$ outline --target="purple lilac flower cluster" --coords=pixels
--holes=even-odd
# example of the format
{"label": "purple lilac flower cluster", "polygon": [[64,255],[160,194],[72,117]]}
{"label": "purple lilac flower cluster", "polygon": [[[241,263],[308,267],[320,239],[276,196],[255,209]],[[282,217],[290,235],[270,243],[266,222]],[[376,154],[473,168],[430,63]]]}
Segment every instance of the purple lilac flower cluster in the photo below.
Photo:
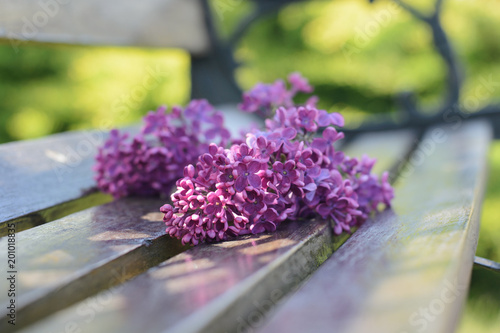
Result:
{"label": "purple lilac flower cluster", "polygon": [[196,162],[199,156],[208,150],[209,143],[215,142],[222,146],[227,145],[230,137],[229,131],[223,126],[223,115],[205,100],[192,100],[186,108],[174,107],[168,114],[165,107],[158,108],[156,112],[151,111],[144,117],[144,125],[139,133],[129,140],[129,134],[122,134],[117,130],[112,130],[108,139],[98,152],[94,169],[96,173],[95,179],[100,190],[113,195],[116,198],[133,195],[168,195],[176,180],[183,175],[183,170],[186,165]]}
{"label": "purple lilac flower cluster", "polygon": [[[332,222],[334,232],[338,234],[364,222],[370,214],[381,204],[389,206],[394,192],[388,181],[388,174],[384,173],[381,179],[370,173],[375,161],[365,156],[360,160],[348,157],[334,147],[334,143],[345,136],[334,127],[343,127],[344,121],[340,114],[326,112],[310,105],[296,107],[292,105],[279,107],[273,118],[266,120],[266,130],[248,133],[246,143],[235,144],[226,150],[222,145],[211,144],[207,152],[200,156],[196,165],[188,165],[184,170],[184,177],[177,181],[177,191],[171,196],[172,202],[161,207],[168,234],[182,240],[183,244],[196,244],[206,241],[221,241],[233,236],[275,231],[278,225],[286,220],[307,219],[319,216]],[[268,97],[255,100],[254,112],[270,107]],[[274,86],[261,85],[246,96],[255,96],[256,91],[268,91],[261,96],[271,96]],[[302,87],[308,86],[302,78],[294,76],[290,80],[293,86]]]}
{"label": "purple lilac flower cluster", "polygon": [[[277,80],[271,84],[258,83],[253,89],[243,94],[243,101],[238,106],[242,111],[256,113],[263,117],[269,117],[276,108],[281,106],[286,107],[290,107],[294,106],[293,98],[300,92],[305,93],[310,93],[313,91],[313,87],[309,84],[308,80],[303,77],[298,73],[293,73],[288,76],[288,81],[291,87],[288,91],[286,84],[283,80]],[[312,96],[305,104],[314,107],[318,99],[316,96]]]}

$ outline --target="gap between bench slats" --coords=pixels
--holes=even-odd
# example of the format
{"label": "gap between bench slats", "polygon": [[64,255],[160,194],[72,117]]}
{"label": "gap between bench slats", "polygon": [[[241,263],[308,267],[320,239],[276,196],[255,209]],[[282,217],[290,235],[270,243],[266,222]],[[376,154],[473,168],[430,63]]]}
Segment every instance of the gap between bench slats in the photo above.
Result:
{"label": "gap between bench slats", "polygon": [[[305,223],[287,223],[275,234],[255,236],[216,244],[199,246],[188,250],[127,283],[101,293],[77,304],[41,322],[36,323],[26,331],[41,332],[54,332],[63,331],[67,325],[74,326],[82,332],[109,331],[136,332],[145,326],[151,332],[159,332],[168,327],[177,332],[195,331],[200,330],[218,332],[224,329],[233,329],[240,323],[234,322],[238,318],[242,318],[255,310],[254,302],[267,302],[271,291],[276,301],[294,287],[321,264],[326,258],[348,238],[345,234],[333,241],[329,227],[322,221]],[[390,168],[401,161],[398,157],[406,155],[415,137],[411,132],[400,131],[393,133],[367,135],[355,141],[347,151],[357,152],[361,151],[380,159],[376,171]],[[105,263],[101,261],[102,268],[108,270]],[[111,223],[107,228],[113,228]]]}
{"label": "gap between bench slats", "polygon": [[[159,208],[164,202],[158,199],[123,199],[101,206],[97,206],[38,227],[21,232],[16,235],[16,303],[17,321],[15,329],[19,328],[101,290],[109,288],[135,276],[184,250],[180,242],[165,235],[164,226]],[[5,317],[9,300],[6,293],[1,293],[0,298],[0,316]],[[0,257],[7,258],[7,237],[0,239]],[[5,321],[0,321],[0,331],[14,329]],[[0,290],[8,290],[8,280],[0,279]]]}
{"label": "gap between bench slats", "polygon": [[65,44],[137,46],[154,47],[175,47],[185,49],[196,55],[206,54],[210,46],[208,34],[204,22],[204,14],[200,0],[144,0],[140,1],[124,0],[85,0],[71,1],[65,0],[43,1],[21,0],[0,0],[0,5],[2,16],[0,23],[0,38],[9,43],[16,50],[27,41],[33,42]]}
{"label": "gap between bench slats", "polygon": [[[454,331],[467,293],[478,236],[479,218],[486,177],[487,154],[491,135],[491,127],[487,122],[466,123],[458,130],[447,127],[434,128],[426,134],[396,186],[396,195],[393,205],[394,212],[387,212],[362,226],[291,298],[283,302],[275,314],[260,332],[331,332],[333,328],[337,332],[432,332],[441,333]],[[432,131],[443,131],[441,136]]]}

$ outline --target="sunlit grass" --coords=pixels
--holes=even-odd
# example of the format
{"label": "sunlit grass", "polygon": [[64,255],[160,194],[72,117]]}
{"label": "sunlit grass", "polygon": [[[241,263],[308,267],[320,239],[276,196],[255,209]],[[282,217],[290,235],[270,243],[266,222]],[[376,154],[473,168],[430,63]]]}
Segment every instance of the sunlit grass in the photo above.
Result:
{"label": "sunlit grass", "polygon": [[39,110],[30,108],[25,108],[14,114],[10,119],[7,125],[7,131],[14,137],[20,137],[28,139],[48,135],[52,131],[53,125],[53,120],[44,113]]}

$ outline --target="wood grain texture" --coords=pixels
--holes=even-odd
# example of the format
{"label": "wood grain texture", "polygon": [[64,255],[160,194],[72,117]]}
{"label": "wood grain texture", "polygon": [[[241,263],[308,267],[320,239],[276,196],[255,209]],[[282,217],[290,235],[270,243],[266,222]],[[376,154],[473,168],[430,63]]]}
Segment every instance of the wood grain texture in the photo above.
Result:
{"label": "wood grain texture", "polygon": [[397,183],[393,211],[388,211],[365,224],[329,259],[318,270],[298,292],[280,306],[275,315],[259,332],[332,332],[399,332],[454,332],[467,293],[478,236],[479,215],[486,176],[486,165],[488,148],[491,137],[491,126],[486,123],[465,123],[459,130],[448,127],[436,128],[428,132],[410,159],[410,164],[403,171],[401,179]]}
{"label": "wood grain texture", "polygon": [[396,130],[377,133],[368,133],[357,136],[347,147],[347,149],[341,148],[345,152],[347,156],[360,158],[365,154],[371,158],[376,158],[377,162],[373,169],[373,173],[380,174],[385,171],[391,170],[395,172],[399,172],[399,170],[406,160],[407,155],[411,152],[418,138],[418,134],[410,130]]}
{"label": "wood grain texture", "polygon": [[0,237],[5,235],[7,222],[16,224],[16,232],[33,227],[94,205],[110,201],[110,197],[95,193],[91,190],[94,184],[92,167],[97,148],[107,138],[107,133],[99,131],[87,131],[85,132],[69,132],[50,136],[43,139],[15,142],[0,145]]}
{"label": "wood grain texture", "polygon": [[[69,321],[74,321],[83,332],[109,331],[114,332],[137,332],[147,327],[148,332],[160,332],[170,326],[172,332],[221,332],[232,325],[232,321],[239,315],[246,316],[246,311],[257,301],[264,303],[280,297],[320,264],[330,253],[331,233],[324,223],[287,224],[274,234],[249,237],[208,246],[204,245],[188,250],[131,281],[106,293],[111,297],[104,311],[96,313],[95,318],[89,323],[77,311],[86,301],[65,310],[58,324],[60,329]],[[52,332],[51,322],[44,324],[34,324],[32,332]],[[87,302],[91,303],[105,296],[100,294]]]}
{"label": "wood grain texture", "polygon": [[[16,299],[17,323],[14,328],[4,320],[0,321],[0,331],[19,329],[38,319],[83,299],[88,296],[118,284],[179,253],[184,249],[177,240],[165,236],[164,225],[159,208],[163,202],[158,199],[124,199],[101,206],[94,207],[38,227],[18,233],[16,237],[16,268],[17,272]],[[6,293],[0,293],[0,314],[4,319],[9,300]],[[7,237],[0,238],[0,258],[7,258]],[[0,278],[0,290],[8,290],[8,280]]]}
{"label": "wood grain texture", "polygon": [[204,23],[202,7],[199,0],[145,0],[141,1],[121,0],[80,0],[76,1],[62,0],[0,0],[0,38],[8,42],[16,49],[26,41],[30,41],[63,44],[104,45],[137,46],[148,47],[172,47],[185,49],[196,55],[206,53],[210,46],[209,40]]}
{"label": "wood grain texture", "polygon": [[[124,284],[87,299],[27,328],[24,332],[55,332],[63,330],[69,324],[84,332],[109,331],[138,332],[145,326],[149,332],[174,332],[219,332],[243,329],[255,322],[263,323],[267,310],[298,285],[347,239],[347,234],[333,240],[329,228],[324,222],[312,221],[307,223],[286,223],[277,233],[250,237],[216,244],[195,247],[166,261],[159,266]],[[369,135],[352,143],[352,152],[361,150],[379,159],[379,168],[390,168],[397,160],[394,155],[384,153],[387,149],[405,154],[410,147],[414,137],[411,132],[391,133]],[[84,311],[91,304],[97,304],[104,299],[106,303],[89,318]],[[377,139],[380,145],[371,146],[371,140]]]}

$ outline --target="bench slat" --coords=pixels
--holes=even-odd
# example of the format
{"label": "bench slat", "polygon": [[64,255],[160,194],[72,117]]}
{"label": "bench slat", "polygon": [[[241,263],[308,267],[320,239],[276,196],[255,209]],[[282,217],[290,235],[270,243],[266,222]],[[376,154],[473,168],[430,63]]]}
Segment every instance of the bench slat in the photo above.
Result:
{"label": "bench slat", "polygon": [[[146,326],[149,332],[159,332],[170,326],[172,332],[187,332],[192,331],[217,332],[234,329],[239,323],[234,319],[253,312],[257,303],[266,308],[270,293],[274,292],[272,301],[276,301],[299,283],[319,265],[348,238],[345,234],[333,241],[329,227],[323,222],[317,221],[308,223],[287,223],[275,234],[252,236],[232,241],[195,247],[164,262],[157,268],[153,269],[129,282],[98,294],[28,328],[25,332],[55,332],[63,330],[66,325],[72,325],[82,332],[109,331],[136,332]],[[414,137],[413,133],[404,131],[399,133],[371,134],[352,143],[352,151],[363,151],[379,159],[379,169],[385,169],[399,162],[396,157],[403,155],[411,148]],[[85,310],[92,313],[91,320],[85,314]],[[371,145],[372,140],[378,140],[380,145]],[[387,150],[398,152],[399,154],[386,154]]]}
{"label": "bench slat", "polygon": [[479,217],[486,176],[486,163],[491,131],[490,124],[478,122],[465,124],[458,130],[447,127],[436,128],[428,132],[417,149],[397,184],[393,212],[388,211],[362,226],[311,278],[301,289],[281,306],[271,320],[260,332],[331,332],[333,327],[336,332],[453,332],[467,293],[478,236]]}
{"label": "bench slat", "polygon": [[203,9],[199,0],[145,0],[141,1],[121,0],[83,0],[77,1],[59,0],[45,1],[23,0],[0,0],[0,38],[8,42],[16,49],[25,41],[32,41],[48,43],[95,45],[112,45],[158,47],[173,47],[186,49],[194,54],[204,54],[209,48],[209,40],[204,23]]}
{"label": "bench slat", "polygon": [[[16,237],[16,311],[19,319],[15,328],[19,328],[99,291],[114,286],[179,253],[184,249],[178,241],[165,235],[164,226],[159,208],[164,202],[158,199],[123,199],[101,206],[97,206],[38,227],[18,233]],[[0,298],[1,316],[5,317],[9,300],[6,293],[1,293]],[[0,255],[7,259],[7,236],[0,240]],[[0,279],[1,290],[8,290],[8,280]],[[6,321],[0,321],[0,332],[10,327]]]}
{"label": "bench slat", "polygon": [[97,147],[103,143],[107,135],[101,131],[87,131],[85,132],[70,132],[54,135],[41,139],[8,143],[0,145],[0,199],[0,237],[6,235],[8,222],[16,224],[16,232],[22,231],[80,210],[110,201],[111,197],[98,193],[88,192],[95,185],[92,168]]}

